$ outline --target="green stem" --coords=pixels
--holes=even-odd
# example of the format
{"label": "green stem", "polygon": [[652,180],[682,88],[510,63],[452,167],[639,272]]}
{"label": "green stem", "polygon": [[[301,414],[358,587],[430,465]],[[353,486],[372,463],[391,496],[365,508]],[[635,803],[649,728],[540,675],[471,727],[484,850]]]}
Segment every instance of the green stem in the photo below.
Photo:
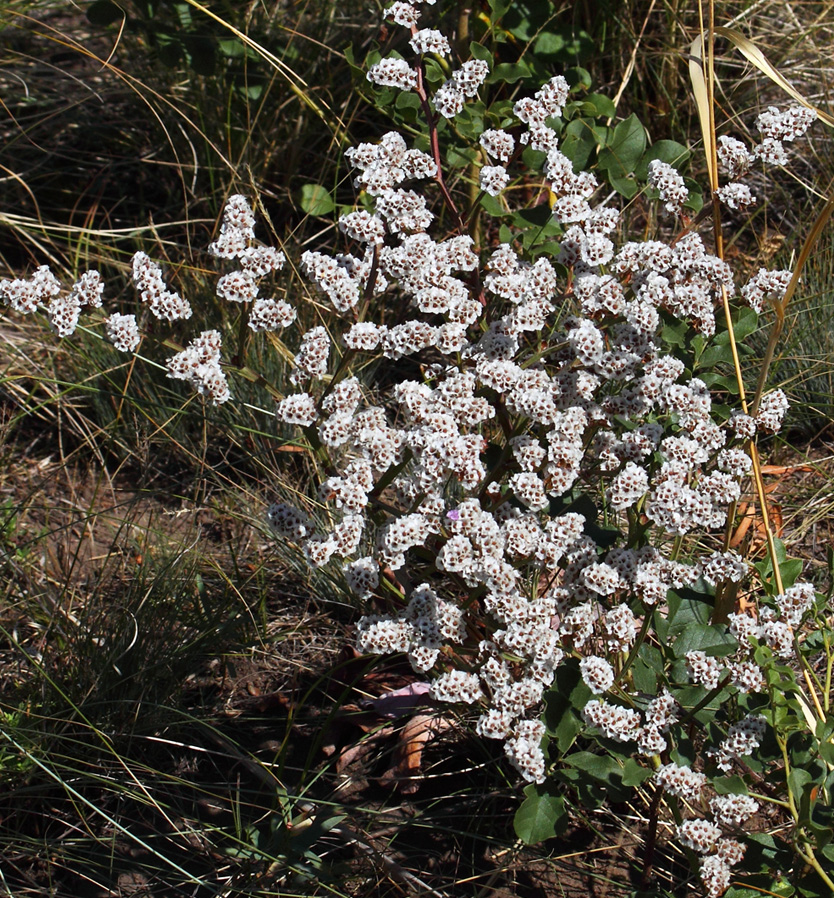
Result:
{"label": "green stem", "polygon": [[825,871],[817,859],[811,847],[807,846],[807,853],[797,846],[797,850],[798,855],[811,866],[834,895],[834,881]]}
{"label": "green stem", "polygon": [[749,792],[751,797],[759,801],[773,804],[788,810],[790,806],[788,802],[759,793]]}
{"label": "green stem", "polygon": [[697,713],[709,704],[710,701],[721,693],[725,689],[729,682],[729,676],[725,676],[718,685],[708,692],[706,696],[699,702],[682,718],[678,722],[681,726],[690,720]]}
{"label": "green stem", "polygon": [[[787,793],[788,807],[795,822],[798,824],[799,820],[799,814],[789,782],[791,769],[790,760],[787,749],[787,742],[776,732],[776,740],[782,755],[784,765],[785,781],[787,788]],[[772,690],[771,692],[771,704],[773,701]]]}
{"label": "green stem", "polygon": [[627,674],[635,659],[639,650],[646,638],[652,623],[654,614],[654,608],[646,613],[639,633],[621,669],[617,679],[620,680]]}

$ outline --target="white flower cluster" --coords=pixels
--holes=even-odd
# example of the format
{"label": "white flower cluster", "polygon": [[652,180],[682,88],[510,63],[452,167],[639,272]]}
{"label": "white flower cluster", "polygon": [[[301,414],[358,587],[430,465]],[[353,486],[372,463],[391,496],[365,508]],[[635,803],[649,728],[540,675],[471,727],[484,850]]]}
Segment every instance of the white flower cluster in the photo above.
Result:
{"label": "white flower cluster", "polygon": [[741,290],[742,297],[758,314],[764,310],[765,300],[780,302],[784,297],[792,275],[790,271],[784,270],[769,271],[761,267]]}
{"label": "white flower cluster", "polygon": [[658,191],[660,200],[664,202],[666,210],[678,216],[682,213],[683,206],[689,197],[689,192],[685,185],[683,177],[669,164],[657,159],[651,161],[648,167],[649,183]]}
{"label": "white flower cluster", "polygon": [[[609,702],[605,699],[593,699],[584,706],[583,717],[588,725],[597,728],[605,737],[620,742],[636,741],[638,753],[646,757],[652,757],[658,755],[669,747],[664,734],[678,721],[677,704],[668,691],[664,690],[650,701],[643,714],[632,708],[626,708]],[[585,681],[592,688],[586,676]]]}
{"label": "white flower cluster", "polygon": [[432,29],[422,29],[414,33],[409,43],[414,52],[420,54],[435,54],[448,57],[451,53],[451,48],[447,39],[440,31]]}
{"label": "white flower cluster", "polygon": [[775,107],[770,107],[756,118],[756,126],[764,138],[781,141],[790,142],[804,135],[817,118],[816,112],[812,109],[802,106],[793,106],[781,111]]}
{"label": "white flower cluster", "polygon": [[783,143],[792,141],[805,134],[817,117],[815,110],[800,106],[793,106],[781,111],[775,107],[770,107],[756,118],[756,126],[762,136],[762,141],[750,150],[739,140],[725,136],[718,137],[717,155],[721,169],[730,180],[716,191],[718,198],[731,210],[743,210],[755,204],[756,199],[749,186],[736,180],[746,174],[753,162],[759,161],[766,165],[784,166],[788,159]]}
{"label": "white flower cluster", "polygon": [[[709,337],[715,331],[714,305],[723,288],[733,289],[732,272],[691,232],[672,245],[651,241],[614,246],[619,211],[591,203],[598,184],[592,175],[574,172],[548,122],[566,103],[568,86],[556,77],[532,98],[516,102],[516,113],[528,129],[520,142],[547,148],[546,175],[557,198],[553,214],[566,225],[559,262],[569,270],[577,311],[553,325],[566,289],[546,257],[527,263],[508,243],[495,247],[481,268],[468,235],[436,241],[426,232],[431,220],[417,194],[399,188],[405,180],[437,176],[432,162],[392,133],[348,151],[360,187],[375,199],[374,207],[342,217],[344,236],[366,246],[364,258],[305,253],[302,268],[340,313],[356,308],[360,296],[383,292],[399,296],[403,311],[397,324],[346,323],[340,339],[352,352],[380,354],[393,360],[425,351],[435,359],[420,379],[399,378],[378,405],[365,399],[352,377],[327,385],[332,338],[320,325],[303,335],[291,380],[303,389],[278,403],[280,421],[316,429],[319,440],[341,460],[341,473],[327,479],[320,492],[331,513],[328,525],[297,538],[314,566],[340,559],[349,585],[363,600],[375,596],[384,575],[404,578],[406,608],[394,615],[368,614],[359,625],[359,646],[369,652],[405,651],[419,671],[438,671],[435,698],[486,706],[477,725],[481,735],[504,740],[507,755],[527,779],[542,781],[546,765],[540,749],[530,749],[532,715],[566,653],[578,654],[581,676],[596,697],[585,706],[584,720],[608,738],[636,744],[637,752],[651,757],[665,750],[678,710],[667,692],[639,711],[610,700],[618,676],[614,656],[634,644],[641,608],[663,607],[668,590],[690,584],[702,574],[709,583],[739,582],[747,568],[734,553],[714,553],[695,566],[672,560],[656,547],[601,549],[587,533],[583,515],[550,511],[576,484],[603,482],[611,512],[624,514],[636,507],[653,526],[674,535],[724,526],[727,507],[741,496],[739,480],[749,470],[749,458],[737,445],[747,434],[715,422],[709,390],[699,378],[686,377],[684,363],[660,350],[661,315],[678,317]],[[761,671],[746,658],[723,661],[692,652],[688,660],[692,680],[714,689],[722,680],[744,692],[762,688]],[[482,141],[486,151],[504,163],[516,145],[508,132],[492,131]],[[666,177],[667,202],[684,200],[669,172],[655,165],[656,178]],[[388,495],[381,520],[367,514],[383,483]],[[489,442],[499,437],[507,448],[497,466],[488,459]],[[453,609],[460,613],[445,631],[437,619]],[[531,364],[546,330],[550,349]],[[448,670],[447,659],[464,658],[468,667]],[[484,618],[490,622],[485,638],[473,638]]]}
{"label": "white flower cluster", "polygon": [[231,397],[225,376],[220,364],[221,335],[215,330],[203,332],[185,348],[167,361],[168,375],[173,379],[184,380],[191,384],[199,393],[208,396],[214,405],[228,401]]}
{"label": "white flower cluster", "polygon": [[756,425],[759,430],[772,433],[778,432],[781,428],[784,417],[789,407],[788,399],[782,390],[777,389],[765,395],[762,399],[755,417]]}
{"label": "white flower cluster", "polygon": [[[405,652],[415,670],[431,676],[433,699],[478,707],[477,733],[502,742],[506,756],[527,781],[542,783],[548,775],[540,703],[568,657],[592,696],[581,711],[586,728],[657,764],[654,786],[704,811],[708,777],[689,766],[668,762],[681,712],[671,692],[627,694],[638,638],[662,642],[654,623],[669,615],[668,594],[702,580],[712,588],[745,581],[749,567],[734,551],[713,552],[685,563],[670,553],[675,537],[722,528],[752,463],[742,447],[758,433],[779,431],[788,403],[780,389],[766,394],[751,414],[714,407],[708,385],[663,345],[670,320],[710,341],[724,292],[736,296],[731,268],[690,231],[670,243],[652,240],[618,242],[620,211],[603,200],[596,176],[578,171],[560,149],[558,119],[571,96],[567,80],[556,75],[531,96],[518,98],[500,124],[481,133],[480,190],[495,197],[507,188],[518,145],[540,152],[559,236],[558,253],[522,259],[519,246],[496,238],[481,259],[443,180],[437,141],[428,155],[394,132],[346,151],[366,206],[339,217],[339,229],[351,253],[304,252],[299,269],[338,314],[300,334],[285,396],[275,406],[281,425],[301,428],[326,458],[328,475],[319,486],[317,517],[287,504],[273,504],[266,515],[275,535],[300,544],[311,566],[334,565],[370,612],[359,620],[357,645],[365,653]],[[738,643],[734,656],[686,652],[688,681],[712,691],[760,692],[766,684],[754,652],[763,644],[782,659],[796,653],[796,630],[817,604],[813,587],[803,582],[762,603],[757,616],[730,614],[728,627]],[[278,331],[297,319],[292,304],[259,296],[261,280],[285,266],[282,252],[255,243],[255,215],[246,197],[232,195],[210,254],[237,263],[216,285],[220,298],[243,305],[252,331]],[[747,795],[717,795],[708,800],[711,819],[683,820],[678,841],[701,856],[701,877],[708,895],[722,895],[745,850],[721,830],[740,827],[759,806]],[[465,62],[429,97],[422,57],[415,65],[392,55],[371,67],[367,79],[380,86],[417,91],[435,138],[439,119],[457,116],[488,80],[489,64],[477,58]],[[735,138],[721,137],[717,154],[728,181],[717,194],[732,209],[744,209],[756,200],[741,179],[754,161],[784,164],[784,143],[802,135],[815,116],[798,107],[782,112],[770,108],[756,120],[763,139],[751,152]],[[72,334],[82,309],[100,307],[103,287],[97,271],[88,271],[67,293],[46,265],[27,280],[0,281],[0,299],[22,314],[42,309],[59,335]],[[218,330],[206,330],[167,362],[168,377],[187,381],[216,405],[230,400]],[[132,262],[134,285],[154,316],[170,322],[191,317],[190,304],[165,286],[161,268],[142,252]],[[750,714],[730,726],[708,755],[725,773],[758,750],[766,730],[765,717]],[[417,28],[417,6],[397,0],[385,15],[411,31],[410,48],[418,56],[451,54],[450,43],[438,30]],[[677,170],[656,159],[648,168],[649,181],[670,213],[681,216],[689,193]],[[755,311],[783,300],[792,275],[760,269],[740,291]],[[107,338],[121,351],[135,351],[141,339],[134,316],[115,313],[104,319]],[[440,240],[429,234],[437,212],[411,184],[431,179],[449,207]],[[350,372],[379,357],[386,360],[376,395]],[[605,505],[606,539],[588,511],[589,502]]]}
{"label": "white flower cluster", "polygon": [[702,856],[700,866],[700,875],[708,898],[717,898],[724,893],[731,883],[731,867],[741,862],[747,847],[733,839],[723,837],[720,827],[704,819],[684,820],[677,828],[678,839],[686,847]]}
{"label": "white flower cluster", "polygon": [[740,583],[748,573],[749,565],[734,551],[715,552],[703,560],[701,566],[702,577],[707,583],[713,586],[725,580],[734,583]]}
{"label": "white flower cluster", "polygon": [[729,727],[726,737],[722,741],[716,751],[712,752],[718,765],[722,770],[727,771],[731,770],[733,760],[749,755],[759,747],[766,729],[766,720],[760,715],[747,715],[744,719]]}
{"label": "white flower cluster", "polygon": [[191,318],[192,312],[190,304],[178,294],[168,290],[164,282],[160,266],[154,262],[144,252],[140,251],[134,254],[132,261],[133,280],[141,300],[147,303],[154,317],[166,321],[173,321]]}
{"label": "white flower cluster", "polygon": [[508,163],[515,149],[515,140],[511,133],[498,129],[488,129],[482,133],[479,139],[479,143],[485,150],[489,156],[503,163]]}
{"label": "white flower cluster", "polygon": [[[731,868],[743,860],[747,846],[723,834],[721,826],[737,830],[759,809],[759,802],[747,794],[716,795],[709,800],[709,807],[713,820],[693,819],[683,821],[677,828],[677,836],[680,843],[700,855],[700,875],[708,898],[719,898],[728,888],[731,878]],[[666,765],[656,773],[656,779],[669,791],[688,800],[700,799],[702,789],[707,779],[702,775],[689,773],[696,777],[704,777],[700,787],[685,796],[669,788],[660,773],[675,765]]]}
{"label": "white flower cluster", "polygon": [[105,320],[105,332],[109,341],[119,350],[125,352],[132,352],[137,349],[141,340],[141,336],[134,314],[127,314],[113,313]]}
{"label": "white flower cluster", "polygon": [[[792,658],[795,654],[795,642],[794,631],[817,602],[815,588],[809,583],[797,583],[772,599],[774,607],[762,607],[757,619],[745,614],[733,614],[729,615],[730,631],[738,641],[737,661],[727,666],[734,684],[740,678],[745,684],[762,683],[762,673],[751,657],[757,643],[764,643],[780,658]],[[743,691],[759,691],[761,685],[756,689],[750,688]]]}
{"label": "white flower cluster", "polygon": [[73,334],[77,325],[82,309],[87,308],[100,308],[102,304],[102,297],[104,286],[98,270],[89,270],[83,274],[73,287],[69,294],[58,294],[53,296],[47,305],[47,315],[51,327],[61,338]]}
{"label": "white flower cluster", "polygon": [[433,98],[436,111],[445,118],[451,119],[463,110],[466,99],[475,97],[479,89],[489,73],[489,67],[485,61],[478,59],[466,61],[438,90]]}
{"label": "white flower cluster", "polygon": [[377,144],[366,143],[347,149],[345,155],[352,166],[360,172],[353,184],[359,189],[363,189],[373,196],[379,195],[384,191],[396,187],[409,180],[418,180],[435,177],[437,170],[436,164],[430,155],[415,149],[408,149],[404,139],[398,132],[387,132]]}
{"label": "white flower cluster", "polygon": [[693,770],[689,767],[670,763],[661,766],[656,771],[654,777],[655,782],[668,792],[685,801],[692,803],[698,803],[708,779],[704,774]]}
{"label": "white flower cluster", "polygon": [[498,165],[496,166],[483,166],[480,171],[479,176],[479,182],[481,190],[492,196],[497,196],[505,189],[509,182],[509,175],[507,171],[503,166]]}
{"label": "white flower cluster", "polygon": [[254,238],[255,215],[247,199],[243,195],[236,194],[229,197],[224,208],[223,219],[218,239],[209,245],[208,249],[209,253],[220,258],[233,259],[244,252]]}
{"label": "white flower cluster", "polygon": [[220,277],[216,287],[217,295],[228,302],[243,303],[252,303],[247,320],[248,327],[255,332],[282,330],[295,320],[296,312],[290,304],[283,300],[259,297],[259,281],[267,275],[281,270],[285,263],[285,255],[274,247],[254,245],[255,215],[246,197],[237,194],[231,196],[225,204],[220,234],[217,240],[209,245],[209,253],[220,258],[237,261],[240,267]]}
{"label": "white flower cluster", "polygon": [[48,266],[40,266],[29,279],[0,280],[0,297],[4,303],[16,311],[23,314],[32,314],[38,310],[39,305],[46,304],[59,295],[61,290],[61,285]]}
{"label": "white flower cluster", "polygon": [[718,840],[715,846],[715,853],[702,858],[700,868],[700,876],[708,898],[719,898],[729,887],[731,880],[731,868],[743,860],[746,850],[746,846],[732,839],[722,839]]}
{"label": "white flower cluster", "polygon": [[36,312],[40,306],[44,307],[51,328],[60,337],[71,336],[75,331],[83,308],[99,308],[102,303],[103,284],[99,272],[95,270],[89,270],[82,275],[69,292],[63,292],[60,283],[48,266],[40,266],[29,279],[0,280],[0,300],[19,313],[28,314]]}
{"label": "white flower cluster", "polygon": [[397,57],[387,57],[369,68],[367,75],[368,81],[380,87],[393,87],[402,90],[411,90],[417,87],[418,73],[404,60]]}

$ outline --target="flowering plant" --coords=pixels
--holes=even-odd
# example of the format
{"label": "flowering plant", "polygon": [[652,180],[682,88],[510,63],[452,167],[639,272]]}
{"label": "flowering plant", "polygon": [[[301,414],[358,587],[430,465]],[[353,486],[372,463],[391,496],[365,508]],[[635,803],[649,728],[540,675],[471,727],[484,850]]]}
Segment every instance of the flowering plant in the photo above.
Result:
{"label": "flowering plant", "polygon": [[[404,652],[437,700],[477,708],[476,733],[501,743],[507,758],[529,784],[515,823],[519,837],[532,842],[560,831],[573,805],[617,801],[637,786],[650,796],[647,870],[662,817],[698,868],[707,895],[722,895],[745,860],[752,875],[807,863],[832,888],[819,855],[829,858],[834,830],[824,800],[833,783],[830,700],[833,655],[825,603],[774,539],[769,559],[752,565],[728,546],[733,510],[758,462],[756,440],[780,430],[788,401],[779,389],[746,401],[735,345],[790,288],[792,272],[761,270],[744,284],[697,230],[699,202],[679,170],[688,154],[671,141],[650,146],[634,117],[599,133],[590,150],[569,127],[587,83],[559,75],[513,97],[486,47],[472,43],[472,58],[455,65],[450,41],[438,30],[420,27],[421,8],[396,1],[385,16],[409,31],[408,54],[373,59],[366,78],[382,92],[403,92],[395,107],[419,133],[409,142],[397,129],[346,151],[362,206],[339,217],[346,252],[303,252],[300,269],[331,310],[326,322],[305,330],[296,341],[287,395],[274,389],[277,421],[323,460],[328,472],[304,509],[277,502],[267,513],[274,532],[301,546],[311,566],[341,569],[347,589],[367,607],[358,624],[357,645],[365,653]],[[230,198],[211,255],[237,265],[217,282],[219,297],[242,306],[249,330],[279,334],[297,319],[288,300],[259,297],[263,279],[283,270],[284,254],[255,240],[255,216],[246,197]],[[779,165],[816,116],[807,107],[795,106],[758,116],[759,144],[721,137],[716,150],[725,180],[715,200],[736,211],[756,202],[743,178],[753,164]],[[22,313],[43,307],[57,333],[69,336],[85,307],[100,307],[102,286],[96,272],[87,272],[68,294],[44,267],[31,278],[0,283],[5,302]],[[166,362],[170,377],[187,381],[213,404],[232,400],[219,332],[208,329]],[[191,317],[191,305],[166,287],[158,266],[141,252],[133,260],[133,280],[151,315],[168,322]],[[793,829],[790,840],[759,837],[742,829],[767,803],[782,810]],[[654,203],[652,235],[633,241],[618,201],[643,195]],[[112,314],[104,332],[119,350],[134,352],[142,340],[134,316]],[[359,377],[369,359],[381,359],[373,379]],[[595,99],[594,114],[614,111]]]}

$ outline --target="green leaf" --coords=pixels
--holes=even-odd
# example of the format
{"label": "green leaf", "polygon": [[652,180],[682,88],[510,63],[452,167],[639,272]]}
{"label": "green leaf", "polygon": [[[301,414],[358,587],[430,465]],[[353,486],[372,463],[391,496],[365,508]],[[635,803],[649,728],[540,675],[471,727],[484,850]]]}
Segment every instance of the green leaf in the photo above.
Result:
{"label": "green leaf", "polygon": [[723,343],[713,342],[713,344],[706,348],[698,360],[699,367],[712,368],[721,363],[728,365],[733,365],[732,347],[727,343]]}
{"label": "green leaf", "polygon": [[616,107],[609,97],[601,94],[594,93],[588,95],[584,100],[581,108],[590,107],[590,114],[598,117],[613,118],[616,113]]}
{"label": "green leaf", "polygon": [[721,795],[726,794],[747,794],[748,790],[747,785],[741,777],[736,775],[717,777],[710,781],[716,792]]}
{"label": "green leaf", "polygon": [[686,147],[675,141],[663,139],[658,141],[646,150],[635,172],[636,176],[641,180],[646,180],[648,176],[648,164],[654,160],[659,160],[672,166],[679,171],[691,156],[690,152]]}
{"label": "green leaf", "polygon": [[592,694],[581,676],[577,661],[572,659],[559,666],[553,686],[545,694],[545,710],[544,719],[548,734],[551,738],[551,746],[555,745],[561,755],[565,754],[574,743],[577,736],[583,729],[584,723],[579,715]]}
{"label": "green leaf", "polygon": [[193,35],[187,35],[182,39],[190,66],[199,75],[209,76],[214,74],[216,66],[216,51],[215,42],[211,39],[203,36]]}
{"label": "green leaf", "polygon": [[[782,579],[783,588],[787,588],[793,585],[802,573],[803,565],[799,559],[788,559],[786,550],[782,540],[774,538],[775,553]],[[776,588],[773,574],[773,568],[770,555],[760,562],[753,563],[770,595],[775,593]]]}
{"label": "green leaf", "polygon": [[587,58],[593,50],[594,44],[587,32],[583,30],[568,27],[564,29],[541,31],[535,39],[532,49],[532,56],[535,60],[545,63],[561,63]]}
{"label": "green leaf", "polygon": [[678,319],[672,319],[671,317],[665,321],[661,333],[662,341],[668,345],[683,348],[686,344],[686,337],[689,331],[689,324],[685,321]]}
{"label": "green leaf", "polygon": [[506,211],[501,204],[499,198],[490,196],[491,195],[485,193],[481,196],[480,203],[481,207],[490,215],[497,217],[503,216],[506,212]]}
{"label": "green leaf", "polygon": [[815,729],[816,738],[822,742],[829,742],[834,734],[834,714],[829,712],[826,716],[826,718],[817,722]]}
{"label": "green leaf", "polygon": [[[456,168],[465,168],[472,164],[477,162],[480,157],[477,151],[471,147],[460,147],[450,146],[446,155],[446,160],[449,166]],[[492,214],[502,214],[500,213],[489,213]]]}
{"label": "green leaf", "polygon": [[624,786],[633,787],[639,785],[649,779],[653,775],[653,771],[641,765],[634,758],[627,758],[624,764],[622,772],[622,782]]}
{"label": "green leaf", "polygon": [[667,593],[668,597],[668,614],[669,632],[673,635],[679,634],[691,625],[709,625],[714,597],[705,592],[700,592],[693,588],[682,588],[677,590],[671,590]]}
{"label": "green leaf", "polygon": [[739,391],[738,384],[734,377],[730,375],[724,375],[708,371],[699,371],[698,376],[708,388],[718,388],[733,395],[738,395]]}
{"label": "green leaf", "polygon": [[782,580],[783,588],[787,589],[794,585],[802,573],[805,564],[799,559],[793,559],[780,565],[780,571]]}
{"label": "green leaf", "polygon": [[572,161],[575,171],[581,171],[586,169],[592,154],[605,142],[609,129],[595,125],[585,119],[579,118],[569,122],[565,128],[560,147],[563,154]]}
{"label": "green leaf", "polygon": [[576,66],[568,69],[564,72],[564,76],[570,87],[572,92],[581,89],[589,89],[592,83],[592,78],[589,72],[584,67]]}
{"label": "green leaf", "polygon": [[525,209],[513,214],[512,219],[513,224],[521,229],[535,228],[540,229],[545,227],[550,224],[554,223],[552,212],[547,204],[540,204],[540,205]]}
{"label": "green leaf", "polygon": [[547,241],[540,243],[527,247],[527,250],[533,260],[542,254],[554,258],[558,257],[560,253],[560,245],[553,241]]}
{"label": "green leaf", "polygon": [[489,49],[480,43],[474,41],[469,44],[470,54],[473,59],[477,59],[488,62],[492,66],[493,60],[493,55]]}
{"label": "green leaf", "polygon": [[834,765],[834,745],[829,741],[820,742],[819,748],[819,752],[822,759],[829,765]]}
{"label": "green leaf", "polygon": [[810,773],[802,768],[793,767],[788,776],[788,784],[794,796],[798,797],[802,795],[804,787],[812,782],[812,777]]}
{"label": "green leaf", "polygon": [[689,651],[705,651],[709,656],[723,657],[731,654],[737,650],[737,643],[735,637],[728,633],[725,625],[717,625],[692,623],[683,630],[675,641],[674,650],[676,658],[681,659]]}
{"label": "green leaf", "polygon": [[755,332],[759,329],[758,314],[751,308],[745,306],[740,309],[737,316],[734,320],[733,330],[736,340],[743,340]]}
{"label": "green leaf", "polygon": [[255,54],[251,49],[245,46],[239,39],[234,37],[230,38],[220,38],[217,42],[217,46],[220,53],[228,59],[239,59],[245,57],[250,58],[254,58]]}
{"label": "green leaf", "polygon": [[429,57],[424,57],[423,62],[426,80],[432,85],[444,83],[447,77],[445,71],[436,59]]}
{"label": "green leaf", "polygon": [[417,121],[421,113],[421,102],[419,97],[413,92],[401,92],[395,101],[395,108],[402,113],[405,121],[411,123]]}
{"label": "green leaf", "polygon": [[[478,138],[484,129],[484,118],[485,108],[483,102],[479,98],[469,103],[465,107],[455,118],[455,126],[459,134],[473,142],[477,143]],[[473,161],[479,161],[480,155],[474,148],[472,152]]]}
{"label": "green leaf", "polygon": [[688,182],[686,185],[690,192],[689,197],[683,204],[683,207],[693,211],[696,213],[700,212],[704,205],[704,198],[699,186],[691,187]]}
{"label": "green leaf", "polygon": [[658,674],[647,665],[642,659],[638,657],[634,661],[631,670],[635,689],[640,692],[649,695],[657,694]]}
{"label": "green leaf", "polygon": [[640,647],[631,669],[635,688],[640,692],[653,696],[657,694],[658,678],[664,671],[664,661],[662,652],[657,647],[644,642]]}
{"label": "green leaf", "polygon": [[525,251],[533,255],[546,251],[558,253],[560,248],[555,244],[542,238],[554,237],[561,234],[562,230],[558,223],[551,220],[545,226],[532,227],[528,227],[522,231],[522,245]]}
{"label": "green leaf", "polygon": [[563,797],[545,792],[545,787],[532,784],[524,789],[525,799],[515,814],[514,827],[517,837],[527,844],[532,845],[561,834],[567,827],[568,817]]}
{"label": "green leaf", "polygon": [[303,185],[300,190],[298,200],[300,206],[306,213],[316,216],[323,216],[329,214],[336,208],[336,204],[330,193],[321,185],[312,183]]}
{"label": "green leaf", "polygon": [[613,184],[613,180],[623,181],[632,176],[646,148],[646,135],[645,130],[636,115],[633,114],[618,124],[614,129],[610,139],[599,153],[599,167],[608,172]]}
{"label": "green leaf", "polygon": [[796,892],[804,898],[831,898],[831,890],[818,875],[815,871],[811,870],[808,873],[795,881]]}
{"label": "green leaf", "polygon": [[[711,692],[702,686],[696,685],[688,685],[672,690],[672,694],[682,708],[688,711],[701,704]],[[716,713],[729,698],[730,693],[725,689],[712,696],[708,703],[702,707],[695,715],[695,719],[703,725],[707,725],[714,718]]]}
{"label": "green leaf", "polygon": [[594,778],[603,782],[622,779],[622,770],[619,764],[614,759],[607,755],[599,755],[586,751],[578,751],[565,758],[565,762],[571,766],[588,774]]}
{"label": "green leaf", "polygon": [[608,177],[609,182],[615,190],[627,199],[632,199],[637,193],[639,189],[637,182],[630,177],[626,176],[620,176],[609,172]]}
{"label": "green leaf", "polygon": [[512,0],[488,0],[488,5],[491,11],[490,18],[490,24],[495,25],[504,15],[510,8],[512,4]]}
{"label": "green leaf", "polygon": [[522,160],[527,167],[539,171],[542,169],[546,158],[546,154],[538,150],[534,149],[528,145],[522,152]]}
{"label": "green leaf", "polygon": [[487,79],[487,83],[512,83],[530,78],[531,74],[529,66],[523,62],[516,63],[504,63],[497,65]]}
{"label": "green leaf", "polygon": [[551,62],[559,60],[559,56],[565,49],[568,43],[569,39],[565,32],[561,31],[542,31],[535,40],[533,48],[533,55],[538,59]]}
{"label": "green leaf", "polygon": [[750,883],[750,887],[740,884],[731,885],[724,894],[724,898],[762,898],[766,895],[781,898],[789,898],[795,894],[795,889],[791,884],[784,880],[774,882],[773,877],[769,874],[745,875],[744,880]]}

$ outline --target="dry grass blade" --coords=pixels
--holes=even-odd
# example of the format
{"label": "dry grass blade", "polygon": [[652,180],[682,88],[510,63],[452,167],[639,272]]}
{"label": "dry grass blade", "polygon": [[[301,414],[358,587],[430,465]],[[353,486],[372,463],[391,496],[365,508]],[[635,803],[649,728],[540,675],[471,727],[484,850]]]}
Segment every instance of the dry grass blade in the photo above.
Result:
{"label": "dry grass blade", "polygon": [[689,72],[700,123],[711,189],[716,189],[718,185],[715,163],[715,143],[710,114],[711,104],[704,64],[704,34],[695,39],[690,46],[689,59]]}
{"label": "dry grass blade", "polygon": [[768,60],[755,43],[734,29],[719,26],[714,29],[716,34],[729,40],[748,61],[799,103],[816,112],[819,119],[828,125],[834,127],[834,117],[817,107],[804,97],[802,93],[792,86]]}
{"label": "dry grass blade", "polygon": [[[714,112],[714,38],[716,34],[726,37],[756,66],[800,102],[816,111],[830,124],[834,121],[813,106],[772,67],[754,44],[732,29],[722,29],[714,25],[714,2],[709,3],[709,27],[701,26],[701,32],[690,46],[690,75],[702,131],[713,202],[716,254],[723,259],[724,251],[719,202],[716,192],[718,187],[717,142]],[[727,290],[722,288],[723,302],[741,408],[746,413],[755,414],[766,383],[767,375],[784,322],[785,309],[798,283],[801,269],[834,209],[834,201],[830,201],[820,215],[805,244],[785,297],[776,309],[776,318],[765,355],[761,363],[757,389],[752,405],[748,407]],[[752,474],[777,591],[784,592],[773,527],[769,513],[761,461],[756,443],[751,440],[748,449],[753,464]],[[723,620],[729,611],[728,602],[732,597],[731,593],[717,596],[713,613],[713,620]],[[807,670],[802,669],[814,704],[821,719],[826,718]],[[728,516],[724,546],[729,546],[733,525],[733,513]]]}
{"label": "dry grass blade", "polygon": [[[321,104],[312,98],[308,90],[301,89],[308,88],[307,82],[290,67],[263,46],[206,7],[194,0],[186,0],[187,4],[196,9],[227,29],[245,45],[255,51],[272,66],[283,75],[294,94],[317,115],[332,131],[339,144],[347,143],[346,126],[339,116],[325,103]],[[334,119],[338,127],[332,125]]]}
{"label": "dry grass blade", "polygon": [[756,391],[750,411],[752,415],[756,414],[765,388],[769,371],[774,355],[776,346],[783,330],[786,310],[798,286],[803,268],[817,244],[834,210],[834,198],[830,198],[820,213],[803,245],[786,292],[781,300],[773,303],[776,319],[771,329],[767,347],[762,363]]}

